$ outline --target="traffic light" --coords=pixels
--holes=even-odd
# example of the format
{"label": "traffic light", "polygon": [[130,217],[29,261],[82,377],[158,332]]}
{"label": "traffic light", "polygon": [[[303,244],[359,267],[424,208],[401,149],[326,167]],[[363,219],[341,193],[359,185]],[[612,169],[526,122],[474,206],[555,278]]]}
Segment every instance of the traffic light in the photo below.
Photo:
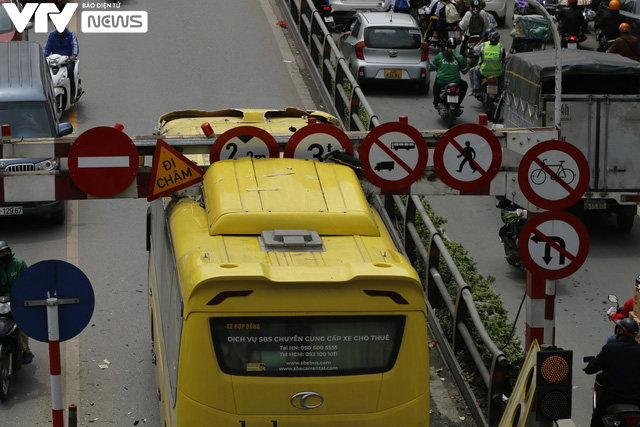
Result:
{"label": "traffic light", "polygon": [[555,347],[551,347],[547,349],[537,352],[536,379],[536,421],[553,420],[571,418],[572,374],[572,360],[573,354],[572,350],[565,350]]}

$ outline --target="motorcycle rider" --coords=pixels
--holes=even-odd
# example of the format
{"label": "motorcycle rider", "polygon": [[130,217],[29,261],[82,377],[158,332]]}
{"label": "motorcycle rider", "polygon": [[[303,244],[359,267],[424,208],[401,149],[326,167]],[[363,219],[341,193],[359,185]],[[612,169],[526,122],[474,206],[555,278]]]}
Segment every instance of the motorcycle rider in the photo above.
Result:
{"label": "motorcycle rider", "polygon": [[462,104],[468,88],[468,83],[461,78],[461,73],[466,74],[468,70],[468,66],[466,60],[455,49],[456,46],[454,38],[449,38],[446,43],[446,49],[436,55],[429,65],[429,71],[437,70],[437,72],[433,88],[433,98],[434,108],[438,109],[441,88],[451,83],[458,83],[460,92],[460,104]]}
{"label": "motorcycle rider", "polygon": [[506,52],[502,43],[500,43],[500,34],[495,31],[491,31],[488,35],[488,40],[477,45],[474,49],[478,56],[478,64],[474,69],[472,74],[473,80],[473,88],[472,95],[477,97],[480,93],[480,84],[483,77],[498,77],[499,87],[499,91],[502,92],[504,83],[504,78],[503,74],[506,57]]}
{"label": "motorcycle rider", "polygon": [[436,30],[440,41],[443,42],[443,48],[448,40],[448,32],[451,27],[458,24],[460,20],[459,15],[459,8],[457,4],[454,0],[438,0],[444,5],[438,9],[438,18],[436,26]]}
{"label": "motorcycle rider", "polygon": [[602,391],[592,415],[591,427],[602,427],[602,417],[607,407],[613,404],[626,403],[640,405],[640,364],[637,363],[640,358],[640,345],[635,339],[639,329],[635,320],[628,318],[616,320],[614,331],[616,337],[615,341],[606,343],[598,355],[583,369],[585,373],[590,374],[602,372]]}
{"label": "motorcycle rider", "polygon": [[607,42],[618,37],[619,31],[619,26],[624,22],[624,18],[620,13],[620,2],[617,0],[611,0],[609,3],[609,10],[602,15],[598,16],[594,25],[595,29],[600,29],[601,33],[599,37],[599,44],[598,51],[605,51]]}
{"label": "motorcycle rider", "polygon": [[466,57],[466,48],[470,36],[477,35],[482,35],[486,30],[490,28],[490,23],[487,12],[482,9],[479,0],[473,0],[470,6],[470,10],[466,12],[459,24],[460,28],[463,32],[463,39],[460,50],[461,54]]}
{"label": "motorcycle rider", "polygon": [[[15,256],[10,247],[5,241],[0,241],[0,296],[11,296],[12,289],[19,276],[27,269],[27,265],[25,261]],[[23,351],[23,364],[31,363],[34,356],[29,347],[28,335],[21,331],[19,333],[19,342]]]}
{"label": "motorcycle rider", "polygon": [[79,99],[83,92],[82,88],[79,87],[76,94],[76,83],[74,78],[75,60],[77,59],[79,52],[79,46],[75,32],[65,27],[63,31],[60,32],[56,29],[49,33],[44,49],[44,56],[47,57],[52,54],[56,54],[69,56],[69,61],[66,65],[70,83],[71,98],[73,99],[73,103]]}
{"label": "motorcycle rider", "polygon": [[616,38],[613,44],[606,52],[609,53],[616,53],[634,60],[638,59],[639,46],[638,39],[630,34],[630,26],[627,22],[620,24],[619,29],[620,33],[620,37]]}
{"label": "motorcycle rider", "polygon": [[566,42],[563,38],[571,34],[578,36],[580,41],[584,41],[583,36],[586,32],[587,24],[582,13],[577,6],[577,0],[568,0],[568,7],[563,9],[558,15],[559,27],[558,25],[559,32],[562,38],[562,47],[566,47]]}

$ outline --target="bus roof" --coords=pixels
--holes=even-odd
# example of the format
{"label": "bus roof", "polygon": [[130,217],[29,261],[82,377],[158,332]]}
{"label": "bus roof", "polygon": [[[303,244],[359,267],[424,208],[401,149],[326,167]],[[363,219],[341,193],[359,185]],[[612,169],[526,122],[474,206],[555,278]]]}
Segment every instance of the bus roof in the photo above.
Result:
{"label": "bus roof", "polygon": [[337,164],[295,159],[260,159],[242,158],[237,160],[214,162],[205,175],[203,190],[208,218],[209,231],[210,235],[225,234],[258,235],[265,230],[288,229],[314,230],[320,235],[361,235],[376,236],[380,233],[358,180],[352,169]]}
{"label": "bus roof", "polygon": [[338,119],[331,115],[322,111],[304,110],[296,108],[276,109],[243,109],[237,108],[212,111],[194,110],[183,110],[170,112],[160,117],[157,132],[162,135],[204,135],[200,125],[206,122],[210,124],[215,134],[220,135],[226,131],[241,126],[251,126],[258,127],[274,134],[290,134],[307,125],[309,117],[315,118],[319,123],[326,123],[341,127]]}
{"label": "bus roof", "polygon": [[[269,300],[284,303],[291,286],[308,286],[305,292],[328,292],[339,289],[355,296],[363,295],[363,289],[400,291],[413,307],[421,304],[422,288],[414,269],[395,247],[377,212],[370,207],[354,172],[348,166],[298,159],[241,159],[216,162],[206,172],[203,187],[205,203],[187,198],[168,203],[169,198],[164,199],[185,303],[185,314],[202,308],[222,293],[250,289],[254,292],[269,292]],[[284,241],[271,245],[269,236],[278,233],[293,237],[290,246]],[[380,308],[390,304],[396,309],[402,307],[388,298],[380,298]],[[315,305],[312,297],[308,302],[296,308],[310,310]],[[225,302],[225,309],[243,303],[243,299]],[[306,244],[301,237],[311,237],[312,245]]]}

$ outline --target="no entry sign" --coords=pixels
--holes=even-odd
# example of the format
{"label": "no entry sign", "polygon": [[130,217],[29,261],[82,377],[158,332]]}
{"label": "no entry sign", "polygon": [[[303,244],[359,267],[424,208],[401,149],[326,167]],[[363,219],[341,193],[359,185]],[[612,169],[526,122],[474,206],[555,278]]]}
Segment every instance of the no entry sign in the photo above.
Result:
{"label": "no entry sign", "polygon": [[407,188],[420,178],[427,164],[428,156],[428,148],[426,142],[419,131],[405,122],[388,122],[376,127],[367,134],[363,141],[359,152],[364,174],[370,182],[380,188],[392,190]]}
{"label": "no entry sign", "polygon": [[490,183],[497,173],[500,167],[502,159],[502,150],[498,139],[488,128],[475,124],[461,124],[452,128],[441,137],[436,146],[434,153],[434,167],[439,178],[450,187],[462,191],[472,191],[481,188]]}
{"label": "no entry sign", "polygon": [[589,244],[588,232],[580,220],[573,215],[563,211],[549,211],[536,215],[527,221],[520,235],[518,246],[520,257],[525,267],[533,273],[550,280],[564,278],[574,273],[584,262],[588,254]]}
{"label": "no entry sign", "polygon": [[530,202],[543,209],[552,210],[560,210],[568,208],[580,200],[588,188],[589,180],[589,166],[586,158],[581,151],[570,143],[558,140],[551,140],[542,142],[528,150],[523,157],[518,168],[518,182],[523,194]]}
{"label": "no entry sign", "polygon": [[139,164],[139,158],[137,149],[131,138],[121,131],[111,127],[95,127],[84,132],[75,140],[69,151],[68,164],[70,175],[75,184],[86,193],[100,197],[109,197],[117,195],[129,187],[136,177]]}

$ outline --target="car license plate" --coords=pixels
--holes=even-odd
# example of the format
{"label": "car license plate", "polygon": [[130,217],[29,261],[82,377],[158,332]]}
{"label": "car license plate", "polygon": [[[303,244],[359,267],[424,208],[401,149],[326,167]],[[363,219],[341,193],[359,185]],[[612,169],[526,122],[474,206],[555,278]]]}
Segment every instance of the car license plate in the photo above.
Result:
{"label": "car license plate", "polygon": [[448,37],[451,38],[452,38],[456,39],[458,36],[458,32],[456,31],[449,31],[448,33]]}
{"label": "car license plate", "polygon": [[330,17],[324,17],[324,21],[327,23],[333,23],[334,21],[333,17],[329,16]]}
{"label": "car license plate", "polygon": [[458,103],[458,95],[447,95],[447,102],[450,103]]}
{"label": "car license plate", "polygon": [[0,207],[0,216],[7,216],[22,215],[23,213],[23,207],[21,206],[9,206],[5,207]]}
{"label": "car license plate", "polygon": [[584,209],[587,210],[602,210],[607,208],[607,202],[606,200],[596,199],[585,199],[583,202]]}
{"label": "car license plate", "polygon": [[487,93],[490,94],[497,94],[498,92],[498,87],[494,85],[488,85],[487,88]]}
{"label": "car license plate", "polygon": [[401,78],[402,76],[402,70],[396,69],[385,69],[385,78]]}

